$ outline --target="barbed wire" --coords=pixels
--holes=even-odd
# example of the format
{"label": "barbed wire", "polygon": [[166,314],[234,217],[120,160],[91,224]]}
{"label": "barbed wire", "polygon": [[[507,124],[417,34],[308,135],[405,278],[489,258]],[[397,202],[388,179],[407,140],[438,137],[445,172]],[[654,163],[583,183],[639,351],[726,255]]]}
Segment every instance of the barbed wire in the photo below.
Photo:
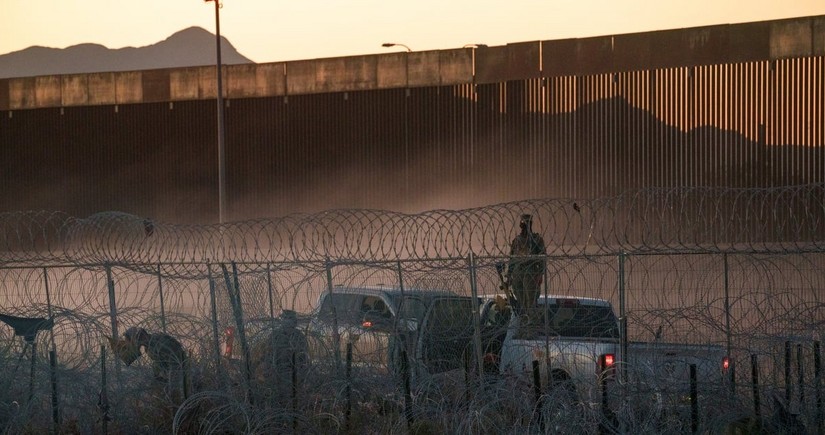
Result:
{"label": "barbed wire", "polygon": [[73,217],[61,212],[33,211],[0,213],[0,264],[34,264],[66,262],[72,264],[116,263],[133,264],[211,262],[310,262],[360,260],[414,260],[463,257],[472,252],[478,256],[505,256],[522,214],[533,214],[534,229],[546,240],[549,255],[570,255],[626,252],[723,251],[800,252],[821,250],[825,244],[825,183],[777,188],[654,188],[632,191],[615,197],[589,200],[559,199],[525,200],[463,210],[432,210],[412,215],[383,210],[345,209],[210,225],[183,225],[169,224],[122,212],[102,212],[86,217]]}
{"label": "barbed wire", "polygon": [[[700,431],[719,432],[754,425],[748,380],[748,358],[760,360],[764,397],[790,392],[809,428],[820,421],[812,383],[817,355],[811,345],[822,339],[824,303],[820,290],[825,283],[825,184],[766,189],[645,189],[612,198],[589,200],[555,199],[521,201],[465,210],[434,210],[412,215],[378,210],[341,210],[215,225],[173,225],[119,212],[106,212],[80,218],[53,211],[0,213],[0,313],[54,319],[54,328],[37,336],[35,350],[6,327],[0,327],[0,360],[7,369],[0,378],[0,427],[9,432],[50,429],[48,396],[58,395],[66,425],[77,425],[80,433],[98,433],[106,417],[114,433],[219,433],[228,431],[254,433],[440,432],[473,433],[669,433],[690,431],[691,415],[684,388],[677,388],[655,363],[622,362],[622,368],[638,377],[614,387],[624,396],[607,407],[614,413],[573,405],[546,384],[537,395],[529,380],[494,376],[482,384],[462,368],[418,380],[406,399],[397,374],[375,375],[377,367],[357,361],[349,378],[332,365],[316,361],[291,402],[277,402],[278,383],[289,382],[288,376],[250,380],[244,373],[245,358],[238,343],[226,354],[227,332],[243,324],[250,347],[267,339],[278,314],[289,308],[304,316],[316,310],[320,294],[334,287],[399,287],[447,290],[463,296],[500,292],[495,263],[506,259],[521,213],[533,214],[534,228],[548,242],[547,291],[553,294],[601,298],[624,310],[628,340],[654,342],[662,335],[668,342],[724,347],[741,366],[732,391],[708,378],[700,382]],[[184,400],[153,379],[151,364],[146,357],[127,367],[113,356],[106,337],[135,326],[177,337],[191,356],[192,395]],[[314,337],[316,355],[334,355],[332,336]],[[809,382],[789,387],[781,372],[788,368]],[[52,374],[61,382],[58,394],[48,390]],[[764,425],[776,406],[766,399]],[[58,367],[49,367],[49,350],[56,352]],[[105,411],[99,397],[102,391],[110,391]],[[110,384],[104,387],[101,373],[105,367]],[[388,348],[375,348],[376,357],[388,353]],[[789,345],[794,358],[782,360]],[[433,336],[448,342],[455,337]]]}

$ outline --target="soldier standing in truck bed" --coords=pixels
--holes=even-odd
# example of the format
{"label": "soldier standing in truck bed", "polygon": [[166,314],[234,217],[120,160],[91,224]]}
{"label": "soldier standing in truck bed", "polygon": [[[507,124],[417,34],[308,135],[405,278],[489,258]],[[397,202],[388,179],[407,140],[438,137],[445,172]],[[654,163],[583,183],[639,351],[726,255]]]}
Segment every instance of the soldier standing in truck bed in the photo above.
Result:
{"label": "soldier standing in truck bed", "polygon": [[541,286],[546,268],[546,261],[545,257],[537,258],[529,258],[533,256],[546,256],[546,247],[543,238],[532,230],[532,215],[523,213],[520,220],[520,233],[511,241],[510,258],[507,270],[507,280],[522,312],[530,318],[541,292]]}

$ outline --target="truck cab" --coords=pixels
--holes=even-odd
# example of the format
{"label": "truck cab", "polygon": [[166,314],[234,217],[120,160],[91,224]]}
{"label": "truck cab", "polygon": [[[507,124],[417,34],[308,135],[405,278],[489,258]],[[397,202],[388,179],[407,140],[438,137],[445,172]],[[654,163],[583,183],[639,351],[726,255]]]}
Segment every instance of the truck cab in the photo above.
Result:
{"label": "truck cab", "polygon": [[379,286],[375,287],[336,287],[322,294],[317,307],[311,316],[308,332],[311,358],[316,361],[344,361],[347,345],[351,345],[353,365],[367,368],[386,373],[399,374],[405,362],[413,377],[444,372],[462,367],[465,349],[472,341],[472,318],[474,306],[471,298],[458,295],[452,292]]}

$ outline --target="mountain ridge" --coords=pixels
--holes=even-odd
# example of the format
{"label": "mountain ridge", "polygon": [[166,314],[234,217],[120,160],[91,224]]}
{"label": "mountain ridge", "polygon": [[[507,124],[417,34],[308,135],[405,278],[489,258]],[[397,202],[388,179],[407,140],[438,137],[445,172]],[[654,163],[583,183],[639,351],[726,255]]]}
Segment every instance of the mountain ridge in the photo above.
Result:
{"label": "mountain ridge", "polygon": [[[200,27],[189,27],[173,34],[158,43],[140,47],[127,47],[112,49],[96,43],[81,43],[61,49],[41,46],[32,46],[22,50],[0,55],[0,78],[29,77],[50,75],[129,71],[211,65],[215,64],[216,55],[215,35]],[[255,63],[238,52],[226,37],[221,36],[221,52],[223,64]]]}

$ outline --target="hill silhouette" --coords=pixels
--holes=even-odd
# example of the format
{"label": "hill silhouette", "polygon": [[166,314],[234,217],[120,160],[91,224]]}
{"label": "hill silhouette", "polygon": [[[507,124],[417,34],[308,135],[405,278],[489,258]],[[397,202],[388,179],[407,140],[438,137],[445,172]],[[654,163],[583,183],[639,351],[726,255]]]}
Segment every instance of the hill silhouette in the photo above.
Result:
{"label": "hill silhouette", "polygon": [[[142,70],[151,69],[211,65],[215,64],[215,35],[199,27],[191,27],[175,33],[165,40],[154,44],[142,47],[128,47],[117,49],[110,49],[102,45],[89,43],[71,46],[63,49],[35,46],[0,56],[0,78],[25,77],[48,75]],[[239,53],[226,38],[221,37],[222,64],[240,64],[253,62]]]}

